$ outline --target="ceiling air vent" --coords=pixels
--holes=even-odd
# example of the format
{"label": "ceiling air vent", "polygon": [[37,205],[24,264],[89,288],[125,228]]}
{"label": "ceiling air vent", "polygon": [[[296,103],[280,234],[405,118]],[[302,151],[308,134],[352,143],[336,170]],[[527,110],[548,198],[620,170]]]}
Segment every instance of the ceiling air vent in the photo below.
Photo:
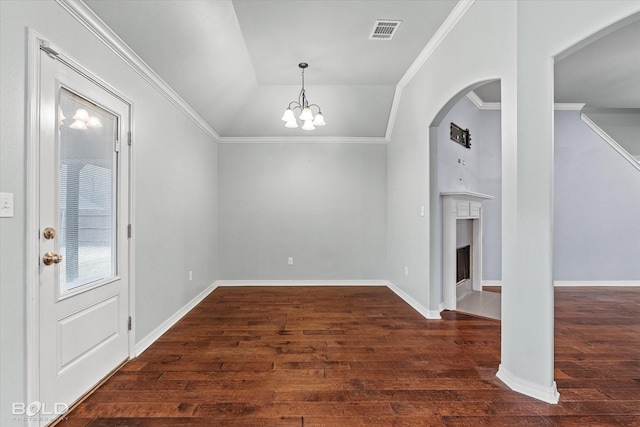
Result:
{"label": "ceiling air vent", "polygon": [[402,21],[392,20],[377,20],[374,25],[373,29],[369,37],[370,40],[389,40],[393,37],[396,32]]}

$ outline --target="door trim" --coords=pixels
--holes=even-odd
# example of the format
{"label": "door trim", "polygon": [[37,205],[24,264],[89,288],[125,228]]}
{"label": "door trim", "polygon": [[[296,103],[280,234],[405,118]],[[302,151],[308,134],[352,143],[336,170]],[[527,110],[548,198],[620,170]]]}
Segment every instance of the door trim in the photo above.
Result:
{"label": "door trim", "polygon": [[[39,378],[40,374],[39,361],[39,324],[40,320],[39,307],[39,265],[40,261],[39,244],[39,172],[40,72],[41,68],[40,53],[41,49],[50,49],[57,52],[57,59],[129,106],[129,130],[134,136],[134,103],[110,85],[82,66],[43,36],[31,28],[27,28],[27,67],[26,84],[27,88],[26,113],[26,213],[25,217],[26,231],[26,269],[25,273],[27,298],[26,305],[26,404],[40,400]],[[132,227],[131,236],[128,240],[129,254],[129,278],[128,282],[129,314],[135,320],[135,226],[133,222],[135,215],[134,173],[135,163],[134,148],[131,144],[129,154],[128,187],[129,208],[127,221]],[[135,331],[133,327],[128,336],[128,358],[135,358]],[[38,426],[38,421],[29,421],[28,426]]]}

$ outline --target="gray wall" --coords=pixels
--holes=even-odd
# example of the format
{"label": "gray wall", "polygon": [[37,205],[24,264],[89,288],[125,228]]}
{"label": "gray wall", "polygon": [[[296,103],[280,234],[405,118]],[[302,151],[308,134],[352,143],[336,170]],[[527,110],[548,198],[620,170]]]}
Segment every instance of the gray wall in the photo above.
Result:
{"label": "gray wall", "polygon": [[[495,197],[495,199],[483,201],[483,275],[482,280],[501,280],[501,248],[502,228],[501,211],[502,187],[501,164],[501,127],[499,110],[480,110],[465,96],[447,113],[438,129],[438,192],[465,191],[484,193]],[[451,121],[464,129],[470,129],[472,148],[468,149],[450,139],[450,125]]]}
{"label": "gray wall", "polygon": [[[284,143],[280,144],[221,144],[219,150],[219,279],[255,279],[266,280],[289,279],[303,280],[384,279],[386,270],[386,146],[379,144],[329,144]],[[294,257],[294,265],[287,265],[288,257]]]}
{"label": "gray wall", "polygon": [[554,272],[555,280],[568,281],[640,280],[640,222],[637,217],[640,210],[640,172],[606,143],[580,119],[580,111],[558,111],[555,115],[555,145]]}
{"label": "gray wall", "polygon": [[[135,144],[135,216],[134,220],[136,273],[136,315],[134,322],[136,337],[139,341],[215,281],[217,276],[216,230],[217,144],[162,95],[152,87],[54,1],[4,1],[0,2],[0,94],[0,191],[14,193],[15,217],[0,219],[0,367],[0,426],[23,425],[14,421],[11,412],[11,402],[23,402],[27,399],[26,304],[27,287],[38,285],[26,283],[25,241],[26,237],[26,115],[26,28],[31,27],[131,99],[134,105]],[[188,270],[194,270],[194,280],[188,283]]]}

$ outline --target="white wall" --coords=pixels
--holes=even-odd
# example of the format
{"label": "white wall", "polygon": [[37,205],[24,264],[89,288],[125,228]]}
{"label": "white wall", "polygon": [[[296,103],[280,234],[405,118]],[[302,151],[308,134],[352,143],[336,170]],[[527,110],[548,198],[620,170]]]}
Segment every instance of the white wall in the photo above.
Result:
{"label": "white wall", "polygon": [[[219,249],[220,279],[261,280],[384,280],[386,276],[386,146],[382,144],[333,143],[329,144],[282,143],[278,144],[221,144],[219,150]],[[287,265],[288,257],[294,257],[294,265]]]}
{"label": "white wall", "polygon": [[554,254],[554,279],[561,281],[640,281],[640,223],[637,219],[640,211],[640,172],[582,121],[578,111],[558,111],[555,115],[555,143]]}
{"label": "white wall", "polygon": [[[54,1],[4,1],[0,2],[0,94],[0,191],[15,193],[15,217],[0,219],[0,337],[1,347],[0,370],[0,426],[23,425],[11,416],[11,403],[27,400],[26,307],[27,282],[25,277],[26,147],[26,89],[27,27],[37,31],[133,101],[135,134],[135,206],[134,231],[136,239],[136,314],[134,324],[137,340],[141,339],[213,282],[217,277],[216,250],[217,145],[204,132],[100,42]],[[194,270],[194,282],[187,283],[187,270]]]}

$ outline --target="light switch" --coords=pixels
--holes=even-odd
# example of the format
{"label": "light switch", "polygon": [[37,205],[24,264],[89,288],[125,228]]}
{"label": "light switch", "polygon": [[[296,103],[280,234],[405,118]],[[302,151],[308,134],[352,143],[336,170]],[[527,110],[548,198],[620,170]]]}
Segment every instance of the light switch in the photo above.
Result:
{"label": "light switch", "polygon": [[0,217],[14,217],[14,197],[13,193],[0,193]]}

